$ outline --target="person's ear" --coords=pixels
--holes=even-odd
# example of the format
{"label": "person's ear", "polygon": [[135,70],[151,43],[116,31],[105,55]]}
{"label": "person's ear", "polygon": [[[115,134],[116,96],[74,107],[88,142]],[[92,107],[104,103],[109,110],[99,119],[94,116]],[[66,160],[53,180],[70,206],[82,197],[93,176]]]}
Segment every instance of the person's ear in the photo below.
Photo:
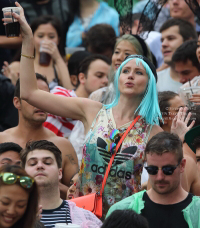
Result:
{"label": "person's ear", "polygon": [[187,159],[183,158],[180,164],[180,172],[183,173],[185,169],[186,164],[186,160]]}
{"label": "person's ear", "polygon": [[83,73],[79,73],[78,77],[80,84],[84,85],[86,80],[85,74]]}
{"label": "person's ear", "polygon": [[75,87],[77,87],[78,82],[78,78],[77,75],[70,75],[71,84]]}
{"label": "person's ear", "polygon": [[16,97],[13,98],[13,103],[16,109],[17,108],[19,110],[21,110],[21,102],[20,98]]}
{"label": "person's ear", "polygon": [[59,178],[60,181],[62,178],[62,168],[59,168],[58,172]]}

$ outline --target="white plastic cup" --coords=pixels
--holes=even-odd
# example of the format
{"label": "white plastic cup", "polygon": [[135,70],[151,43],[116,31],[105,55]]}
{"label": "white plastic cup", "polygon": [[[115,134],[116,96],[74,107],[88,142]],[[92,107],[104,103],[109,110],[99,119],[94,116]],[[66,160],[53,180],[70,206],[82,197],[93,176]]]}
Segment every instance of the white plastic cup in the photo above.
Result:
{"label": "white plastic cup", "polygon": [[193,105],[195,104],[188,99],[192,98],[192,94],[199,94],[200,92],[200,86],[195,86],[197,87],[190,87],[180,88],[180,89],[179,93],[182,100],[184,101],[185,105],[186,105],[191,108],[191,107],[195,106]]}
{"label": "white plastic cup", "polygon": [[57,223],[56,225],[55,223],[55,228],[81,228],[81,226],[80,225],[72,224],[68,224],[68,225],[64,223]]}
{"label": "white plastic cup", "polygon": [[5,7],[7,8],[2,8],[3,13],[5,20],[6,18],[5,24],[6,22],[5,29],[7,38],[8,37],[19,37],[20,33],[20,25],[18,21],[12,16],[12,12],[16,13],[16,14],[20,15],[20,9],[21,11],[20,7]]}

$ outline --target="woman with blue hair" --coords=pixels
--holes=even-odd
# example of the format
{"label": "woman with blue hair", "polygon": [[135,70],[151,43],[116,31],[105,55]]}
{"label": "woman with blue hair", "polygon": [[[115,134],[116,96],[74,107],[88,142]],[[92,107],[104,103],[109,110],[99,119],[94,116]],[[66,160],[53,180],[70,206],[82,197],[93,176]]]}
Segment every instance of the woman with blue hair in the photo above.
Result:
{"label": "woman with blue hair", "polygon": [[[137,55],[131,55],[121,64],[116,73],[115,82],[116,97],[112,103],[108,105],[103,105],[99,102],[93,101],[86,98],[68,97],[63,97],[46,92],[38,89],[34,69],[34,61],[33,57],[34,51],[34,45],[32,32],[24,16],[22,7],[20,15],[13,13],[13,15],[19,22],[21,27],[22,43],[22,54],[20,65],[20,96],[30,104],[49,113],[67,118],[77,119],[82,121],[87,135],[83,150],[83,156],[79,174],[80,182],[77,186],[80,187],[80,195],[84,195],[99,191],[101,187],[103,178],[112,153],[114,152],[115,147],[122,135],[130,125],[135,118],[138,117],[137,121],[123,141],[116,156],[107,180],[103,196],[103,214],[105,215],[111,205],[132,194],[140,190],[140,178],[144,161],[143,153],[147,142],[152,136],[163,130],[158,125],[161,115],[159,107],[156,86],[156,71],[153,65],[147,58]],[[21,6],[16,2],[16,6]]]}

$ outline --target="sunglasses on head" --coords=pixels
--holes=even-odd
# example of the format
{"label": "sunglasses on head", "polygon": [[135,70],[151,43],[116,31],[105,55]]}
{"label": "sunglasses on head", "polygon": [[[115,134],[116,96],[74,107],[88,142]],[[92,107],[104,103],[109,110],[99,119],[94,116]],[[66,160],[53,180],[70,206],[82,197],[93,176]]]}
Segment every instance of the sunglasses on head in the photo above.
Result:
{"label": "sunglasses on head", "polygon": [[30,188],[31,188],[34,182],[34,179],[27,176],[19,176],[13,173],[6,172],[4,173],[0,173],[0,177],[2,178],[3,183],[8,185],[15,184],[18,180],[20,184],[23,188],[29,189]]}
{"label": "sunglasses on head", "polygon": [[173,174],[175,169],[180,165],[181,161],[180,160],[176,166],[174,166],[170,165],[161,167],[162,168],[155,166],[146,166],[145,168],[147,171],[149,175],[156,175],[158,172],[158,170],[162,169],[162,172],[166,175],[171,175]]}

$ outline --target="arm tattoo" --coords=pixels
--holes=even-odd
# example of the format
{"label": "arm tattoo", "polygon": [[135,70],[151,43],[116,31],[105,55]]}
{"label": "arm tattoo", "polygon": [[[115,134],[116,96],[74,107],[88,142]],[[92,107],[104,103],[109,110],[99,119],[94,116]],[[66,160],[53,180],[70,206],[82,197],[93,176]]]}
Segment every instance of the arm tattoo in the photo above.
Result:
{"label": "arm tattoo", "polygon": [[71,164],[76,165],[77,163],[75,161],[74,156],[73,158],[72,154],[68,154],[70,155],[65,155],[68,157]]}

